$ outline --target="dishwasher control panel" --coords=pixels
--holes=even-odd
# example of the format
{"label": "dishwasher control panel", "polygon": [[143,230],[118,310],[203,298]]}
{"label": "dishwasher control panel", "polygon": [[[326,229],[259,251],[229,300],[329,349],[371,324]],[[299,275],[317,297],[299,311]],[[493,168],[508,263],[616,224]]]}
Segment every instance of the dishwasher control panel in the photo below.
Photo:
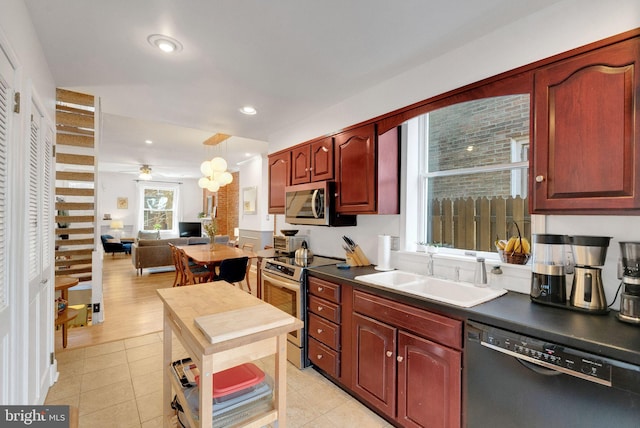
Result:
{"label": "dishwasher control panel", "polygon": [[568,374],[605,385],[611,386],[612,376],[612,367],[609,362],[594,355],[553,343],[492,327],[484,326],[478,333],[478,339],[482,345],[513,356],[536,365]]}

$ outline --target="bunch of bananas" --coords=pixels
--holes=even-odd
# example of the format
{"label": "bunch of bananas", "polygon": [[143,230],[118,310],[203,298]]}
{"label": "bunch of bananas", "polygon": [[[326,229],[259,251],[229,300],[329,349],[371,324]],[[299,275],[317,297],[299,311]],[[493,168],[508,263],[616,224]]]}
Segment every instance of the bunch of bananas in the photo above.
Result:
{"label": "bunch of bananas", "polygon": [[517,236],[513,236],[506,240],[496,240],[495,245],[498,250],[502,250],[508,254],[520,253],[518,254],[529,254],[531,249],[529,241],[525,238]]}

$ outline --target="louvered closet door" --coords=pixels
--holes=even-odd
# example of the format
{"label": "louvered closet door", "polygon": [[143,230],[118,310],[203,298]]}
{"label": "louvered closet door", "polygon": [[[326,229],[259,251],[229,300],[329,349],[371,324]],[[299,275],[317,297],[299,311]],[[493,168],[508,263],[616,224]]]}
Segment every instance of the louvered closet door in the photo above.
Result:
{"label": "louvered closet door", "polygon": [[34,404],[42,401],[48,389],[50,374],[49,354],[53,351],[53,274],[52,265],[53,253],[51,245],[52,230],[51,217],[52,154],[53,132],[52,125],[48,124],[44,117],[43,110],[37,102],[32,101],[29,113],[30,125],[28,161],[28,261],[29,287],[28,310],[28,331],[29,345],[24,357],[27,362],[27,379],[28,403]]}
{"label": "louvered closet door", "polygon": [[12,313],[15,309],[15,297],[13,296],[15,285],[11,286],[7,278],[7,217],[8,195],[7,188],[8,148],[12,126],[13,95],[14,69],[8,59],[0,48],[0,379],[0,403],[10,403],[11,378],[15,379],[10,370],[10,333]]}

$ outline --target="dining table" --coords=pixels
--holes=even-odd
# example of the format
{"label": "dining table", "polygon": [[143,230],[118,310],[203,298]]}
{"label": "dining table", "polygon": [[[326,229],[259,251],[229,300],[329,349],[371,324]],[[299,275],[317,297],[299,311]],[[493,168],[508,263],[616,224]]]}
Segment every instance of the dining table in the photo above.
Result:
{"label": "dining table", "polygon": [[[200,265],[213,266],[219,265],[223,260],[235,258],[246,257],[253,259],[259,256],[253,251],[230,246],[225,244],[209,243],[211,244],[176,246],[180,249],[184,251],[189,258]],[[250,267],[250,262],[247,267],[247,273],[246,278],[247,284],[250,290],[249,278],[248,275]]]}

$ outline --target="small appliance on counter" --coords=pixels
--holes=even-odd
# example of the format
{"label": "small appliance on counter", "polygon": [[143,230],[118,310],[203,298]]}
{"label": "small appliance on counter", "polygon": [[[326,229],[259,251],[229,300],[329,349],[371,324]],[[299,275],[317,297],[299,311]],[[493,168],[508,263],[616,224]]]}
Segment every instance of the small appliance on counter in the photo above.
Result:
{"label": "small appliance on counter", "polygon": [[640,324],[640,242],[620,242],[621,258],[623,269],[622,283],[623,289],[620,302],[620,310],[617,316],[619,320],[625,322],[633,324]]}
{"label": "small appliance on counter", "polygon": [[605,313],[608,311],[606,298],[602,281],[601,268],[605,263],[605,259],[611,237],[593,236],[572,236],[569,238],[573,254],[575,265],[575,269],[570,299],[571,309],[581,310],[596,313]]}
{"label": "small appliance on counter", "polygon": [[285,255],[293,256],[296,250],[302,247],[302,242],[309,242],[309,237],[301,235],[297,236],[292,235],[288,234],[286,235],[273,235],[273,248],[278,254]]}
{"label": "small appliance on counter", "polygon": [[568,239],[567,235],[543,234],[533,235],[532,278],[530,297],[533,302],[555,306],[559,306],[566,307],[566,276],[565,268]]}

